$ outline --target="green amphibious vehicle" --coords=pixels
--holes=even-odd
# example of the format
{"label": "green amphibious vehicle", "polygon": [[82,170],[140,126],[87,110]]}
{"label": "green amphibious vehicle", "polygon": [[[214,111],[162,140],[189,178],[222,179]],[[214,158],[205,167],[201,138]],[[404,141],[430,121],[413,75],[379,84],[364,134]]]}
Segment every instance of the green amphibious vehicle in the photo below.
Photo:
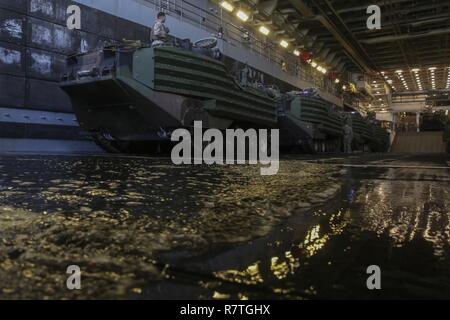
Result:
{"label": "green amphibious vehicle", "polygon": [[[170,147],[171,131],[182,127],[191,129],[195,121],[202,121],[203,128],[232,129],[241,128],[280,128],[281,146],[291,148],[296,147],[305,152],[337,152],[341,150],[345,116],[319,97],[307,90],[282,94],[274,93],[273,88],[235,78],[228,73],[224,63],[219,60],[212,49],[193,47],[190,43],[187,49],[173,46],[153,47],[135,43],[109,45],[92,52],[74,55],[68,59],[68,69],[61,82],[61,88],[69,95],[80,126],[91,134],[99,145],[109,152],[122,153],[154,153],[166,146]],[[368,140],[374,138],[368,122],[353,120],[354,132]]]}
{"label": "green amphibious vehicle", "polygon": [[379,122],[373,118],[364,118],[358,113],[353,112],[345,114],[345,122],[349,124],[352,127],[354,135],[353,144],[353,149],[357,150],[379,152],[386,152],[389,147],[389,133],[383,128],[381,126]]}
{"label": "green amphibious vehicle", "polygon": [[287,93],[280,98],[279,111],[279,121],[282,134],[289,129],[289,134],[284,135],[283,143],[293,146],[293,143],[287,141],[296,134],[303,133],[303,140],[300,136],[302,149],[309,152],[337,152],[341,149],[343,130],[343,121],[341,115],[331,105],[321,98],[310,91],[304,90],[305,91]]}
{"label": "green amphibious vehicle", "polygon": [[191,128],[195,120],[201,120],[204,128],[216,128],[220,129],[233,128],[274,128],[277,124],[276,101],[260,90],[250,87],[242,87],[228,74],[224,64],[218,60],[203,54],[176,47],[145,47],[129,48],[125,46],[113,45],[91,53],[76,55],[70,58],[68,64],[69,69],[60,86],[69,96],[80,125],[92,134],[102,147],[111,152],[153,152],[152,148],[164,141],[169,141],[171,131],[181,127]]}
{"label": "green amphibious vehicle", "polygon": [[[369,120],[364,118],[357,112],[344,112],[339,110],[316,94],[313,89],[296,92],[291,92],[280,96],[278,100],[278,110],[279,126],[283,138],[281,144],[287,146],[299,145],[304,151],[311,152],[338,152],[342,151],[343,138],[343,128],[346,123],[352,127],[354,136],[352,146],[352,150],[359,151],[386,152],[389,146],[389,133],[381,127],[380,123],[374,119]],[[291,141],[295,137],[302,142]]]}

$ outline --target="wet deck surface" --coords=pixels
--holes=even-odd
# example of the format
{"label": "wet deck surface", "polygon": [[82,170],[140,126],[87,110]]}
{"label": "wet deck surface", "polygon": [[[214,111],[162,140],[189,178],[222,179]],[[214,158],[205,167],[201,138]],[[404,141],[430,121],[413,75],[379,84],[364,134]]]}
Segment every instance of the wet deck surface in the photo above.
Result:
{"label": "wet deck surface", "polygon": [[[174,167],[165,159],[35,156],[3,156],[0,162],[1,177],[0,192],[0,298],[202,298],[206,299],[239,298],[450,298],[450,169],[448,156],[373,156],[356,157],[292,158],[282,160],[279,175],[261,178],[257,167]],[[73,264],[81,266],[83,289],[76,292],[65,289],[66,267]],[[366,267],[377,264],[382,270],[381,290],[367,290]]]}

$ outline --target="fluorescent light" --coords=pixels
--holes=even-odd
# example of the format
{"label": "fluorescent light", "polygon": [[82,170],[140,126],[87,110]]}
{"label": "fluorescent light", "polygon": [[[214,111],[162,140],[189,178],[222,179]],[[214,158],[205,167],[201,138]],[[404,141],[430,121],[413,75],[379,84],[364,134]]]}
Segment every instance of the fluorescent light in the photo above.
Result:
{"label": "fluorescent light", "polygon": [[285,48],[286,48],[290,45],[289,44],[286,40],[281,40],[280,43],[281,46]]}
{"label": "fluorescent light", "polygon": [[311,64],[312,67],[315,68],[317,67],[317,63],[314,61],[312,61]]}
{"label": "fluorescent light", "polygon": [[267,36],[270,32],[270,31],[267,27],[263,26],[262,25],[259,29],[259,31],[263,34]]}
{"label": "fluorescent light", "polygon": [[411,71],[416,73],[420,71],[420,69],[416,68],[414,69],[411,70]]}
{"label": "fluorescent light", "polygon": [[404,71],[400,70],[396,70],[395,72],[399,74],[400,74]]}
{"label": "fluorescent light", "polygon": [[300,51],[296,49],[296,50],[293,51],[293,54],[297,56],[300,56]]}
{"label": "fluorescent light", "polygon": [[428,70],[433,71],[437,69],[437,67],[432,67],[428,68]]}
{"label": "fluorescent light", "polygon": [[335,80],[336,85],[337,84],[341,81],[337,78]]}
{"label": "fluorescent light", "polygon": [[324,74],[328,73],[327,72],[327,69],[322,67],[322,69],[320,71]]}
{"label": "fluorescent light", "polygon": [[232,12],[234,9],[233,5],[226,1],[222,1],[220,4],[222,8],[223,7],[226,10],[230,12]]}
{"label": "fluorescent light", "polygon": [[237,17],[241,20],[245,22],[246,21],[249,19],[249,15],[245,12],[241,10],[238,10],[236,14]]}

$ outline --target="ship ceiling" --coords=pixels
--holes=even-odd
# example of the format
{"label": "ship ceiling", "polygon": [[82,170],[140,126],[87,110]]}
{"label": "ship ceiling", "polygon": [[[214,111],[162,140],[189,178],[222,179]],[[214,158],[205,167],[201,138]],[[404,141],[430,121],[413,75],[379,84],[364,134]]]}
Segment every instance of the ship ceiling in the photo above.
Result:
{"label": "ship ceiling", "polygon": [[[289,35],[293,37],[298,45],[310,51],[320,60],[328,64],[338,71],[361,71],[382,78],[380,72],[386,72],[384,76],[392,80],[392,85],[398,90],[406,89],[405,82],[410,90],[419,90],[417,78],[412,70],[417,68],[421,70],[420,76],[421,86],[432,90],[432,83],[428,68],[435,67],[436,89],[445,88],[449,71],[445,68],[450,67],[450,0],[395,0],[377,1],[343,0],[262,0],[254,2],[261,16],[271,17],[272,23],[275,27],[284,28]],[[381,30],[369,30],[365,24],[369,16],[366,12],[368,5],[377,4],[381,9]],[[403,70],[403,80],[396,76],[395,70]]]}
{"label": "ship ceiling", "polygon": [[[369,75],[372,97],[365,103],[367,110],[385,110],[390,104],[390,93],[393,92],[393,100],[397,94],[428,97],[450,92],[450,0],[385,0],[381,1],[343,0],[251,0],[251,4],[255,9],[255,17],[261,23],[270,23],[276,34],[281,34],[292,42],[297,49],[311,51],[315,61],[338,73],[351,72],[362,72]],[[366,9],[371,5],[378,5],[381,10],[381,29],[371,31],[367,27],[367,20],[369,16]]]}

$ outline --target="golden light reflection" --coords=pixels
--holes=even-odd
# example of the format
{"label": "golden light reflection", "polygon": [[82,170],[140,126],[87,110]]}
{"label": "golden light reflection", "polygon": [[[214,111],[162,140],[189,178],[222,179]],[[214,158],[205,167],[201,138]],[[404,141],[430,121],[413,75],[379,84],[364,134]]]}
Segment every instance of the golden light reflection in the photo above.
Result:
{"label": "golden light reflection", "polygon": [[[295,253],[291,250],[286,250],[282,256],[274,256],[270,258],[269,265],[272,275],[279,280],[284,280],[291,274],[295,274],[296,270],[301,267],[301,256],[308,258],[316,254],[322,249],[332,236],[340,234],[344,231],[348,223],[349,212],[341,209],[331,215],[327,222],[330,231],[322,233],[322,229],[320,224],[315,225],[308,230],[302,243],[293,246],[301,249],[300,253]],[[238,270],[227,270],[216,272],[213,275],[221,279],[238,283],[251,284],[260,284],[264,282],[264,276],[260,270],[260,261],[257,261],[242,271]],[[278,292],[286,290],[280,288]]]}
{"label": "golden light reflection", "polygon": [[260,271],[259,264],[260,266],[260,261],[259,261],[249,266],[244,270],[242,271],[230,269],[230,270],[219,271],[213,273],[217,278],[237,283],[250,284],[248,285],[255,284],[260,284],[264,282],[263,278]]}
{"label": "golden light reflection", "polygon": [[294,257],[293,253],[290,251],[285,251],[285,258],[273,257],[271,259],[271,264],[270,268],[272,272],[277,279],[281,280],[285,278],[290,274],[294,274],[295,270],[300,267],[300,260],[298,257]]}
{"label": "golden light reflection", "polygon": [[291,272],[292,273],[294,273],[294,270],[298,268],[300,266],[300,262],[299,258],[294,257],[291,251],[287,251],[285,254],[286,258],[288,259]]}
{"label": "golden light reflection", "polygon": [[[225,243],[232,244],[267,235],[271,229],[296,211],[299,201],[305,205],[321,191],[333,189],[338,182],[333,176],[341,171],[339,166],[298,162],[297,160],[283,161],[277,177],[260,177],[258,167],[237,166],[202,169],[162,165],[147,159],[137,159],[127,162],[111,159],[53,159],[47,160],[26,158],[2,163],[10,184],[5,185],[0,197],[4,205],[18,205],[10,218],[9,212],[0,212],[0,233],[7,236],[0,238],[1,253],[17,246],[21,259],[0,261],[0,270],[12,274],[21,274],[25,277],[38,271],[42,277],[33,276],[33,281],[27,282],[24,294],[15,291],[14,296],[29,297],[36,287],[60,282],[53,280],[58,273],[45,271],[47,267],[52,268],[58,258],[84,261],[85,266],[95,269],[96,276],[101,275],[105,277],[105,287],[92,286],[82,292],[88,296],[94,292],[98,293],[98,297],[118,297],[116,286],[130,287],[127,292],[139,293],[140,284],[127,279],[133,273],[145,275],[146,279],[166,278],[170,276],[146,263],[154,259],[157,252],[175,249],[203,250],[208,244]],[[271,258],[266,256],[261,263],[250,261],[250,267],[240,264],[233,269],[217,273],[218,277],[233,279],[237,282],[256,284],[264,282],[263,276],[269,276],[271,280],[276,280],[270,268]],[[278,262],[290,273],[301,265],[296,254],[303,255],[295,246],[299,241],[295,238],[293,252],[277,247]],[[105,272],[100,263],[114,261],[115,273]],[[9,277],[5,277],[4,290],[19,286]],[[216,283],[208,283],[210,293],[219,289],[221,280]],[[54,298],[66,297],[66,292],[57,293]],[[216,295],[224,294],[221,289]],[[24,167],[22,161],[29,162]]]}
{"label": "golden light reflection", "polygon": [[365,210],[359,213],[362,218],[362,227],[375,232],[380,235],[388,235],[396,247],[402,247],[409,242],[422,239],[432,244],[434,255],[442,257],[445,253],[445,249],[450,243],[450,227],[449,210],[450,204],[448,194],[448,189],[436,184],[417,181],[413,183],[395,182],[381,182],[375,187],[368,186],[360,191],[357,200]]}
{"label": "golden light reflection", "polygon": [[292,292],[294,290],[290,289],[278,288],[274,288],[273,291],[274,293],[283,294],[288,294]]}
{"label": "golden light reflection", "polygon": [[445,231],[440,230],[440,220],[442,216],[439,212],[433,211],[429,213],[427,219],[427,224],[423,234],[424,239],[432,243],[433,245],[434,253],[436,256],[440,256],[444,255],[444,247],[448,242],[448,237],[446,242],[445,239]]}
{"label": "golden light reflection", "polygon": [[274,276],[280,280],[286,278],[290,270],[289,266],[286,261],[282,261],[277,257],[272,257],[271,260],[271,271],[273,272]]}
{"label": "golden light reflection", "polygon": [[350,214],[348,209],[345,213],[341,210],[339,210],[339,211],[331,216],[330,221],[330,227],[334,235],[341,234],[344,230],[345,228],[348,224],[348,219],[345,219],[345,216],[349,216]]}
{"label": "golden light reflection", "polygon": [[230,295],[229,294],[221,293],[217,291],[214,291],[212,298],[215,299],[219,300],[230,299]]}
{"label": "golden light reflection", "polygon": [[249,300],[249,297],[246,295],[239,293],[238,296],[240,300]]}
{"label": "golden light reflection", "polygon": [[316,254],[319,250],[323,248],[325,244],[329,239],[329,235],[325,234],[321,237],[319,231],[320,233],[320,225],[316,225],[310,230],[309,230],[307,235],[303,243],[299,245],[299,248],[305,249],[306,253],[306,257],[310,257]]}
{"label": "golden light reflection", "polygon": [[418,228],[419,227],[420,215],[422,208],[419,206],[417,206],[414,218],[414,223],[412,229],[410,233],[409,238],[408,240],[411,241],[413,240],[416,234],[416,231]]}

